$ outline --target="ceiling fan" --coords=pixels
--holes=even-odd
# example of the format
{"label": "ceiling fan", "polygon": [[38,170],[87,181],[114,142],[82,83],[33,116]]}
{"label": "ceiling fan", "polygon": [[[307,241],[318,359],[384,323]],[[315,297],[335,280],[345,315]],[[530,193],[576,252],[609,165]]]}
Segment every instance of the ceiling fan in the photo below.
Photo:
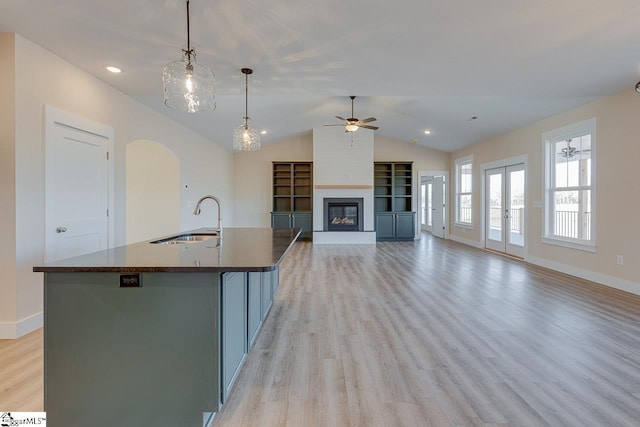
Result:
{"label": "ceiling fan", "polygon": [[376,126],[367,125],[365,124],[377,120],[376,118],[372,117],[360,120],[354,117],[353,108],[355,96],[350,96],[351,102],[351,108],[352,112],[350,118],[345,118],[338,116],[334,116],[338,119],[344,122],[343,124],[325,125],[326,126],[345,126],[345,132],[355,132],[359,128],[363,128],[367,129],[376,130],[380,128]]}
{"label": "ceiling fan", "polygon": [[573,158],[578,154],[582,152],[590,152],[591,150],[589,149],[579,150],[575,147],[571,146],[571,143],[572,139],[568,139],[566,140],[567,144],[567,147],[561,149],[561,156],[566,159],[571,159]]}

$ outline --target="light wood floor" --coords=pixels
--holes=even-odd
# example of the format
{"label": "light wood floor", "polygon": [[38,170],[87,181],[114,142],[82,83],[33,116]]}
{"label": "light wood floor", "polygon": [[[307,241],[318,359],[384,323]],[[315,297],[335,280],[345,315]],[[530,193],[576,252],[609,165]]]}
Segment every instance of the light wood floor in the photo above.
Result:
{"label": "light wood floor", "polygon": [[[640,426],[640,297],[540,268],[474,248],[426,236],[420,242],[392,242],[369,246],[316,245],[297,243],[281,266],[281,287],[270,314],[248,358],[230,398],[216,418],[215,427],[256,426],[543,426]],[[42,410],[42,336],[40,331],[14,341],[0,341],[0,410]]]}
{"label": "light wood floor", "polygon": [[16,340],[0,340],[0,412],[6,411],[27,412],[38,412],[44,410],[43,383],[43,330],[39,329]]}
{"label": "light wood floor", "polygon": [[218,415],[214,426],[385,426],[640,426],[640,297],[618,291],[467,246],[426,236],[422,241],[385,243],[370,247],[297,244],[281,268],[281,289],[227,404]]}

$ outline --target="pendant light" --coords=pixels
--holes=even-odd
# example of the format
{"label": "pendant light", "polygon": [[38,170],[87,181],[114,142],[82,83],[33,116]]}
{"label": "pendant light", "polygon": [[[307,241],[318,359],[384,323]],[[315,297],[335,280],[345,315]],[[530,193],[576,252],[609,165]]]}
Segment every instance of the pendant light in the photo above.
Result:
{"label": "pendant light", "polygon": [[248,121],[249,121],[248,112],[248,75],[253,73],[253,70],[248,68],[242,68],[241,71],[245,76],[245,110],[244,123],[234,129],[233,138],[233,149],[236,151],[255,151],[260,149],[260,135],[258,131],[255,127],[249,126]]}
{"label": "pendant light", "polygon": [[207,67],[196,62],[195,50],[190,47],[190,27],[189,0],[186,0],[187,18],[187,50],[182,49],[183,59],[169,63],[164,68],[163,74],[164,90],[164,101],[166,106],[190,113],[194,113],[202,111],[212,111],[216,109],[215,96],[215,80],[212,71]]}

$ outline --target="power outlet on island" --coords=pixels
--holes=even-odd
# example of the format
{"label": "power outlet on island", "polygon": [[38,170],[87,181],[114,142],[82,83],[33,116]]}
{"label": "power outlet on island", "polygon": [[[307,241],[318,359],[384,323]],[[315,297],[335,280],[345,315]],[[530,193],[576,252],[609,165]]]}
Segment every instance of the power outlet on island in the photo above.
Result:
{"label": "power outlet on island", "polygon": [[140,273],[133,274],[121,274],[119,277],[119,283],[121,288],[142,287],[142,278]]}

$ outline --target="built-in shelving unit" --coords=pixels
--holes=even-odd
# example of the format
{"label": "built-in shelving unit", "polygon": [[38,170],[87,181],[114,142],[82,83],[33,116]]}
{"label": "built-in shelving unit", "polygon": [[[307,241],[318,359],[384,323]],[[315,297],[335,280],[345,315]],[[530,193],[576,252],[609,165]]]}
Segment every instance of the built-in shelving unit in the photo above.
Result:
{"label": "built-in shelving unit", "polygon": [[273,162],[273,196],[272,227],[298,227],[302,229],[301,239],[311,239],[312,233],[312,212],[313,208],[312,199],[313,179],[311,162]]}
{"label": "built-in shelving unit", "polygon": [[376,231],[378,240],[394,240],[413,239],[415,235],[414,217],[416,213],[412,211],[413,187],[413,166],[411,162],[375,162],[374,167],[374,205],[376,220]]}

